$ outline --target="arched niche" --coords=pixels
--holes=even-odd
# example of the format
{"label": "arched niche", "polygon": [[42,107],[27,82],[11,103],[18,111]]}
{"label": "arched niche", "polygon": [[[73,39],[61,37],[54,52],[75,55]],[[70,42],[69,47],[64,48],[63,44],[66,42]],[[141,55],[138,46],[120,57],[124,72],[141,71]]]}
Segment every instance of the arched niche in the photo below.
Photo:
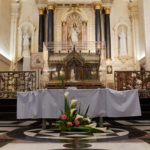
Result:
{"label": "arched niche", "polygon": [[66,22],[68,16],[73,13],[76,13],[80,15],[83,21],[88,21],[88,18],[86,14],[82,9],[76,8],[72,8],[70,9],[65,11],[62,16],[61,20],[62,22]]}
{"label": "arched niche", "polygon": [[76,8],[72,8],[70,9],[65,11],[62,16],[61,20],[62,24],[62,37],[63,49],[65,49],[71,46],[72,44],[72,46],[75,44],[70,43],[71,39],[70,33],[71,29],[73,26],[74,23],[78,28],[79,33],[78,36],[78,44],[75,46],[79,47],[86,48],[87,40],[87,26],[88,18],[84,11],[82,9]]}
{"label": "arched niche", "polygon": [[27,21],[25,22],[23,22],[23,23],[19,25],[18,30],[18,46],[17,57],[19,58],[23,57],[23,36],[25,28],[27,28],[28,32],[28,33],[30,36],[30,50],[29,48],[30,52],[30,55],[33,51],[34,53],[34,47],[35,33],[35,28],[33,24],[31,22]]}
{"label": "arched niche", "polygon": [[[129,24],[126,22],[120,22],[116,24],[114,28],[114,32],[115,40],[114,38],[115,45],[116,55],[119,57],[127,57],[131,54],[130,53],[129,51],[132,49],[130,48],[131,42],[131,30]],[[124,30],[126,37],[126,44],[127,50],[126,48],[127,51],[126,56],[121,56],[120,51],[120,50],[119,35],[121,31],[122,28],[124,28]]]}

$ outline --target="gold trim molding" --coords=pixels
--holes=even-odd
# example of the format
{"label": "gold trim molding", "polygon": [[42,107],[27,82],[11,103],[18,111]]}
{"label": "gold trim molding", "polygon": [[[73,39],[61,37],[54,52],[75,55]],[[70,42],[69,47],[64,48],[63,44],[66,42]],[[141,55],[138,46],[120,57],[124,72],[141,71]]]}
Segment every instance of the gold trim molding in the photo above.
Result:
{"label": "gold trim molding", "polygon": [[98,1],[94,1],[96,2],[93,2],[95,11],[97,9],[101,10],[99,9],[103,8],[101,6],[102,2]]}
{"label": "gold trim molding", "polygon": [[110,14],[111,8],[112,7],[104,7],[105,13],[106,14]]}

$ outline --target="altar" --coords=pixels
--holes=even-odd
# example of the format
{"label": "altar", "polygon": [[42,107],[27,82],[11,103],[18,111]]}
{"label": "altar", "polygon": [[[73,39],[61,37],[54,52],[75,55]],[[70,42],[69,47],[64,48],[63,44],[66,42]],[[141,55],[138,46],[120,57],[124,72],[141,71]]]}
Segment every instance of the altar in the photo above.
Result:
{"label": "altar", "polygon": [[[92,89],[101,88],[105,88],[105,87],[101,82],[97,81],[89,82],[91,81],[85,81],[87,82],[79,81],[73,82],[67,81],[69,82],[63,82],[65,83],[59,82],[53,82],[46,84],[46,88],[49,89],[61,89],[64,87],[62,86],[67,87],[75,87],[79,89]],[[62,85],[63,84],[65,85]]]}
{"label": "altar", "polygon": [[78,109],[80,105],[83,114],[85,112],[87,107],[90,106],[89,109],[88,116],[91,118],[100,117],[126,117],[141,116],[141,111],[138,94],[138,90],[118,91],[113,90],[111,89],[105,88],[99,89],[101,88],[97,89],[45,89],[28,92],[18,92],[17,95],[17,119],[28,119],[53,118],[57,119],[61,116],[61,111],[64,110],[64,95],[65,91],[69,92],[68,98],[69,102],[73,99],[77,99],[78,100],[77,105]]}

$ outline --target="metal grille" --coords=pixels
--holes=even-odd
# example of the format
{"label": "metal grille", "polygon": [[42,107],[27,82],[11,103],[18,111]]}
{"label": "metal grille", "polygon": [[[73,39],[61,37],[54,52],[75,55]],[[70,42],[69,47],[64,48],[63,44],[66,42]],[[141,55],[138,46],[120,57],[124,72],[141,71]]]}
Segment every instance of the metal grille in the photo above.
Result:
{"label": "metal grille", "polygon": [[123,90],[138,89],[139,91],[139,96],[142,97],[146,97],[144,98],[150,97],[150,71],[115,71],[114,75],[115,81],[115,86],[116,90]]}
{"label": "metal grille", "polygon": [[23,91],[23,92],[27,91],[31,91],[36,89],[36,72],[34,71],[0,71],[0,98],[12,98],[16,97],[16,92],[19,91]]}

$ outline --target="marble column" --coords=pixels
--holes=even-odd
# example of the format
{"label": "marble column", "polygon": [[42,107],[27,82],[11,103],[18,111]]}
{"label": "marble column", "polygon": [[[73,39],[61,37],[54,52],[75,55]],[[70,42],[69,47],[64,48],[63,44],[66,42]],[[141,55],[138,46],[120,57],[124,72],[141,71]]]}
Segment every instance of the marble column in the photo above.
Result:
{"label": "marble column", "polygon": [[100,50],[100,42],[102,41],[101,28],[101,12],[100,14],[101,6],[101,2],[96,2],[98,1],[94,2],[95,12],[95,35],[96,47],[96,51]]}
{"label": "marble column", "polygon": [[64,49],[64,51],[67,47],[67,30],[66,21],[62,21],[62,49]]}
{"label": "marble column", "polygon": [[44,8],[42,7],[40,7],[38,8],[39,12],[39,30],[38,43],[38,50],[39,52],[43,52],[43,48],[44,36]]}
{"label": "marble column", "polygon": [[48,39],[47,38],[48,45],[48,49],[50,53],[53,53],[54,49],[53,47],[54,37],[54,2],[49,2],[47,3],[48,13],[48,37],[47,35]]}
{"label": "marble column", "polygon": [[[10,55],[13,63],[14,62],[16,61],[16,52],[17,54],[16,49],[16,44],[17,38],[16,40],[17,35],[17,31],[18,19],[19,13],[20,3],[16,2],[12,2],[11,7],[11,27],[10,32],[11,30],[10,37]],[[12,69],[14,68],[12,67],[11,67]]]}
{"label": "marble column", "polygon": [[105,13],[105,26],[104,24],[105,28],[105,35],[106,49],[106,58],[107,60],[111,59],[111,41],[110,26],[110,13],[111,7],[104,7]]}
{"label": "marble column", "polygon": [[139,31],[138,18],[139,20],[138,15],[138,5],[135,1],[135,3],[133,2],[131,3],[129,3],[130,18],[132,27],[132,38],[133,42],[134,58],[134,65],[136,70],[140,70],[140,65],[138,60],[139,44]]}

